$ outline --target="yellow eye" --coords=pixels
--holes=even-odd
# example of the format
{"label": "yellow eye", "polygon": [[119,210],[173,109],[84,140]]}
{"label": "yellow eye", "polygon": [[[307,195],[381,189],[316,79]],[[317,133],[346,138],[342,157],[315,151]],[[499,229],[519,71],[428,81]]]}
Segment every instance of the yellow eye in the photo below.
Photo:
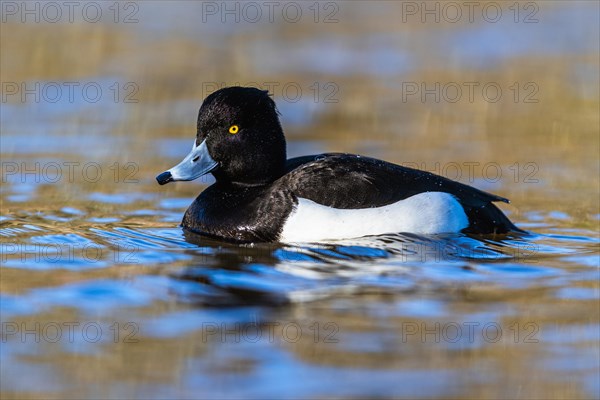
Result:
{"label": "yellow eye", "polygon": [[239,127],[236,125],[232,125],[229,129],[229,133],[232,134],[237,134],[239,130]]}

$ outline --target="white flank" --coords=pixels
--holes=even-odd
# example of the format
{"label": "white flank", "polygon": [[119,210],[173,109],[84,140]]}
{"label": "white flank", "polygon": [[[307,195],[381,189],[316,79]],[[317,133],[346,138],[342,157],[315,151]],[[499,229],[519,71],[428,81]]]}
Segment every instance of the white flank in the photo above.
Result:
{"label": "white flank", "polygon": [[453,195],[441,192],[424,192],[386,206],[361,209],[338,209],[321,205],[313,201],[303,198],[298,198],[298,204],[290,214],[283,227],[280,240],[287,243],[294,242],[309,242],[353,238],[364,236],[398,232],[427,234],[446,233],[453,233],[458,232],[468,226],[468,219],[463,208]]}

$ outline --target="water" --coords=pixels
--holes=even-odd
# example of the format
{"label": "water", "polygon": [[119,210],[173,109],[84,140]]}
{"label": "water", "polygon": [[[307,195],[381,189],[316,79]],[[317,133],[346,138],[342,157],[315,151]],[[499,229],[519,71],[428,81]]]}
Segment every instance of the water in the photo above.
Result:
{"label": "water", "polygon": [[[3,33],[2,82],[96,82],[106,93],[97,103],[62,97],[59,102],[7,100],[2,103],[2,182],[0,307],[2,327],[0,370],[2,398],[424,398],[600,398],[600,223],[598,167],[598,13],[593,3],[539,3],[538,24],[516,24],[503,18],[499,24],[393,24],[398,8],[390,3],[340,5],[338,24],[290,23],[224,25],[216,21],[201,24],[193,17],[202,3],[140,3],[139,23],[128,26],[70,24],[11,24]],[[212,178],[158,187],[153,177],[186,155],[195,130],[195,113],[208,83],[251,81],[280,83],[274,91],[288,139],[289,157],[326,151],[354,152],[430,170],[512,199],[512,204],[500,206],[528,234],[494,236],[392,234],[327,243],[238,245],[183,232],[178,225],[187,207]],[[496,104],[479,97],[454,102],[399,98],[403,83],[461,83],[474,81],[498,83],[506,95]],[[510,87],[515,82],[537,84],[537,103],[515,102]],[[115,81],[122,88],[128,81],[139,85],[135,103],[115,102],[110,88]],[[292,102],[280,88],[292,82],[304,89],[300,101]],[[58,38],[86,56],[73,62]],[[93,34],[93,51],[76,35]],[[45,67],[32,61],[58,51]],[[21,62],[18,68],[6,61],[5,51]],[[515,35],[524,39],[513,48]],[[324,88],[334,82],[337,92]],[[321,91],[315,100],[314,82]],[[281,57],[290,46],[289,58]]]}
{"label": "water", "polygon": [[[165,198],[158,193],[91,194],[93,207],[69,206],[47,197],[35,206],[43,187],[33,187],[33,197],[22,200],[5,191],[5,203],[20,210],[3,214],[2,320],[4,325],[2,361],[3,391],[24,394],[31,392],[30,375],[36,376],[35,393],[53,397],[87,395],[93,397],[272,397],[287,393],[286,397],[337,396],[466,396],[477,387],[507,396],[530,395],[529,386],[592,398],[597,392],[598,330],[598,233],[571,227],[569,215],[548,211],[519,219],[520,225],[538,233],[497,239],[450,235],[431,237],[394,234],[335,243],[297,246],[271,244],[235,245],[183,233],[176,225],[192,198]],[[541,371],[533,380],[526,371]],[[556,219],[555,225],[539,223]]]}

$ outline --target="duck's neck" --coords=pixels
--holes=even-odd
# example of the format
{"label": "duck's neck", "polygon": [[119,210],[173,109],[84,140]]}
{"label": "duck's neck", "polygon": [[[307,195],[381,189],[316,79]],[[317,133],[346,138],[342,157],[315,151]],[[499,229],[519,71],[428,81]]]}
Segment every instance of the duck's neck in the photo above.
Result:
{"label": "duck's neck", "polygon": [[226,168],[218,168],[213,171],[213,175],[218,182],[226,184],[230,183],[238,185],[251,186],[267,185],[275,181],[285,174],[286,170],[286,144],[282,133],[281,135],[275,135],[276,139],[271,140],[268,148],[260,148],[257,152],[250,148],[244,157],[237,159],[229,164]]}

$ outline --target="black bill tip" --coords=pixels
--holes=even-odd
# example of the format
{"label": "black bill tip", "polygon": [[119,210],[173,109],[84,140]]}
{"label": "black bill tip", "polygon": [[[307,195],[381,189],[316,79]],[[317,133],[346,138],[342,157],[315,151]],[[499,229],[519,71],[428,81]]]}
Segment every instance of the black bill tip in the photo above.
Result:
{"label": "black bill tip", "polygon": [[173,178],[171,172],[167,171],[160,174],[156,177],[157,182],[161,185],[163,185],[173,181]]}

